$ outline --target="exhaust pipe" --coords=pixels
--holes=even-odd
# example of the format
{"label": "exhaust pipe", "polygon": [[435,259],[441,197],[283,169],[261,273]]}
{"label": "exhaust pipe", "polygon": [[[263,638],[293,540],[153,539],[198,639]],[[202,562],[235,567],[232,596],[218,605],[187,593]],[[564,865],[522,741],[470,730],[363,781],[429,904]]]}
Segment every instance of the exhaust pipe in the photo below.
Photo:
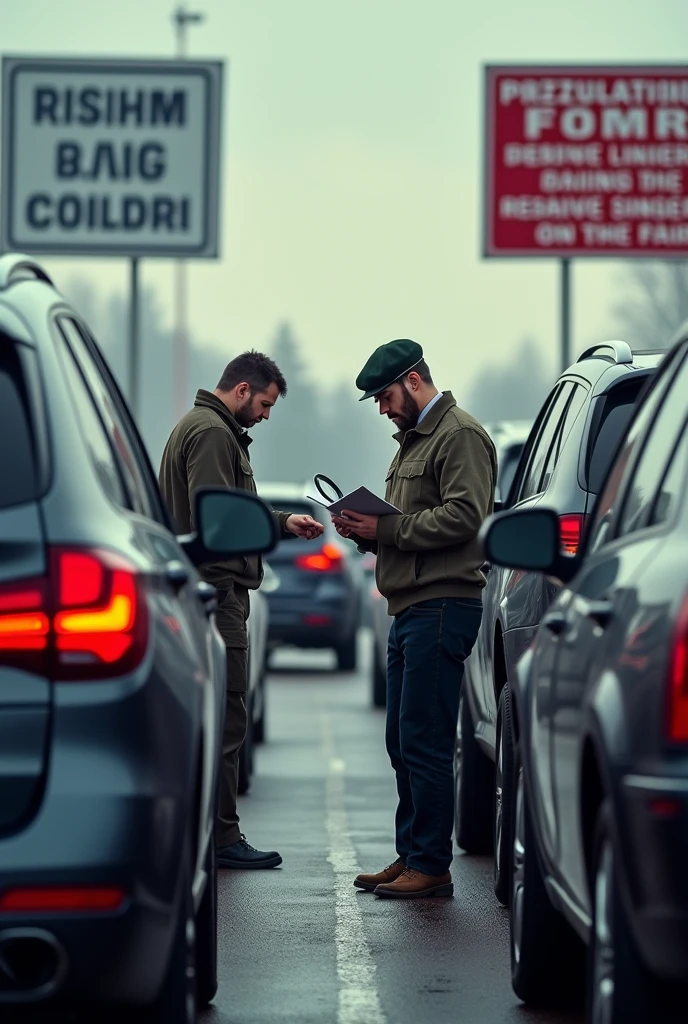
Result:
{"label": "exhaust pipe", "polygon": [[43,929],[27,928],[0,929],[0,1001],[27,1002],[48,998],[57,992],[67,976],[69,963],[65,949],[55,936]]}

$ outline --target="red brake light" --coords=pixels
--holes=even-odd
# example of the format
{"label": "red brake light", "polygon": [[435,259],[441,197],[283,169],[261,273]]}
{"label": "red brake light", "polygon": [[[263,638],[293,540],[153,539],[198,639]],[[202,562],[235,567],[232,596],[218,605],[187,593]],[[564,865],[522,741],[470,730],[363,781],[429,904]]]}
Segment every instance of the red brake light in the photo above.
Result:
{"label": "red brake light", "polygon": [[140,576],[132,565],[113,553],[98,550],[53,548],[50,553],[50,572],[48,578],[0,586],[0,663],[9,664],[59,680],[100,679],[130,671],[139,663],[145,652],[148,636],[147,606]]}
{"label": "red brake light", "polygon": [[669,663],[667,731],[669,739],[674,742],[688,742],[688,597],[685,597],[676,625]]}
{"label": "red brake light", "polygon": [[295,565],[300,568],[308,571],[321,572],[341,572],[343,557],[341,550],[334,544],[329,542],[324,544],[320,551],[310,554],[297,556],[295,559]]}
{"label": "red brake light", "polygon": [[579,546],[584,526],[587,516],[584,514],[567,514],[559,517],[561,547],[563,552],[569,554],[576,554]]}
{"label": "red brake light", "polygon": [[46,580],[40,579],[6,584],[0,588],[0,663],[9,664],[26,670],[44,674],[47,666],[46,653],[48,648],[50,623],[46,608]]}
{"label": "red brake light", "polygon": [[33,912],[112,911],[118,910],[123,904],[126,895],[123,889],[112,887],[91,887],[19,888],[7,890],[0,897],[0,912],[10,913]]}

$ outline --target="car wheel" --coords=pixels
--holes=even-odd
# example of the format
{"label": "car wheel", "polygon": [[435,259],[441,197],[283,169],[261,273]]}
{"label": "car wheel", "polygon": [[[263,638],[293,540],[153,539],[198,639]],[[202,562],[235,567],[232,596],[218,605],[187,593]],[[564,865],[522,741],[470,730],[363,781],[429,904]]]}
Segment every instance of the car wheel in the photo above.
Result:
{"label": "car wheel", "polygon": [[253,700],[249,697],[247,711],[247,725],[245,737],[239,752],[238,791],[238,795],[245,795],[248,791],[250,787],[253,770],[253,723],[252,719],[253,707]]}
{"label": "car wheel", "polygon": [[590,1024],[625,1024],[630,1021],[673,1020],[671,993],[663,990],[665,986],[652,976],[641,959],[630,930],[619,892],[618,875],[612,832],[612,813],[610,804],[606,802],[602,806],[598,816],[593,867],[593,926],[588,953],[587,1018]]}
{"label": "car wheel", "polygon": [[378,708],[382,708],[386,707],[387,699],[387,685],[386,672],[381,659],[377,643],[375,642],[373,652],[372,677],[372,702],[374,707]]}
{"label": "car wheel", "polygon": [[494,889],[498,901],[504,906],[508,906],[511,881],[511,857],[513,845],[513,818],[512,807],[514,791],[514,757],[510,691],[507,683],[501,691],[497,717],[494,804]]}
{"label": "car wheel", "polygon": [[463,687],[459,703],[459,725],[455,747],[454,768],[455,800],[455,832],[457,844],[468,853],[489,853],[492,846],[492,798],[494,773],[492,764],[476,742],[471,714],[467,698]]}
{"label": "car wheel", "polygon": [[206,1007],[215,996],[218,988],[217,965],[217,912],[218,900],[216,851],[214,839],[211,835],[205,860],[205,869],[207,876],[206,888],[196,916],[196,937],[197,941],[196,956],[197,990],[197,1003],[200,1008]]}
{"label": "car wheel", "polygon": [[352,672],[356,670],[357,660],[357,633],[355,629],[351,636],[341,645],[336,648],[337,664],[340,671]]}
{"label": "car wheel", "polygon": [[510,906],[510,939],[512,986],[516,996],[534,1006],[554,1006],[567,1004],[582,994],[584,986],[584,950],[581,942],[549,900],[535,845],[535,836],[525,788],[523,768],[517,744],[514,768],[516,787],[512,810],[513,826],[512,874]]}
{"label": "car wheel", "polygon": [[261,706],[260,717],[254,722],[253,727],[252,739],[254,744],[261,744],[265,742],[266,732],[266,700],[267,692],[266,669],[264,669],[259,684],[261,692]]}

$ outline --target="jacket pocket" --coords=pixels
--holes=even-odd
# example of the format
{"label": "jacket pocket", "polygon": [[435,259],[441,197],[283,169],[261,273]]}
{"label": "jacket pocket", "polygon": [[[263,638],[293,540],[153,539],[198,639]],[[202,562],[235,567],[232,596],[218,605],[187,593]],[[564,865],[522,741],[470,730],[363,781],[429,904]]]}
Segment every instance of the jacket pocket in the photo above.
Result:
{"label": "jacket pocket", "polygon": [[422,482],[426,467],[427,460],[410,460],[399,465],[397,471],[399,498],[397,503],[403,513],[410,513],[416,510],[415,506],[420,502],[422,495]]}
{"label": "jacket pocket", "polygon": [[416,553],[416,583],[428,584],[446,581],[449,577],[447,562],[447,550],[439,549]]}

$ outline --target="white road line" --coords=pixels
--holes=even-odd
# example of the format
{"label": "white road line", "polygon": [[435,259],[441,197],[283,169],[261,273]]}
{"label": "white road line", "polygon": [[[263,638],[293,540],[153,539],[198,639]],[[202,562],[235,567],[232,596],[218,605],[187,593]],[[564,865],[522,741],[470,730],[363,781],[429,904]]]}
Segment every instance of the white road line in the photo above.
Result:
{"label": "white road line", "polygon": [[386,1024],[386,1017],[382,1010],[376,984],[377,967],[372,957],[365,934],[362,917],[357,901],[360,897],[352,884],[355,877],[360,871],[351,839],[345,805],[344,773],[346,768],[345,762],[335,756],[330,715],[322,714],[322,750],[329,764],[326,782],[326,826],[329,850],[328,861],[332,866],[335,875],[336,955],[339,986],[337,1024]]}

